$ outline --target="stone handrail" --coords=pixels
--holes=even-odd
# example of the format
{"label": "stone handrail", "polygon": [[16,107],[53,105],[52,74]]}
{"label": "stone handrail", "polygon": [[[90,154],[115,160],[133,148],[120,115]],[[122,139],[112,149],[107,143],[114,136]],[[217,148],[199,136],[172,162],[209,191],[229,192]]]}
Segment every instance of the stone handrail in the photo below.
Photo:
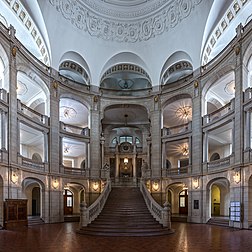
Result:
{"label": "stone handrail", "polygon": [[146,186],[142,180],[140,184],[140,189],[144,198],[146,204],[149,210],[152,215],[159,223],[163,225],[163,227],[168,227],[166,228],[171,229],[171,218],[170,205],[167,201],[164,205],[164,207],[161,207],[153,198],[149,192]]}
{"label": "stone handrail", "polygon": [[189,166],[180,167],[172,168],[168,168],[164,169],[163,175],[167,176],[180,175],[186,175],[190,174],[191,169],[191,165],[187,165]]}
{"label": "stone handrail", "polygon": [[86,202],[82,202],[80,205],[80,228],[83,227],[85,227],[94,220],[96,219],[102,210],[106,202],[111,190],[111,184],[110,180],[107,180],[107,183],[104,189],[101,194],[92,205],[87,208]]}
{"label": "stone handrail", "polygon": [[230,156],[223,158],[209,162],[207,164],[208,169],[219,168],[226,167],[224,166],[229,166],[230,164]]}
{"label": "stone handrail", "polygon": [[18,110],[23,114],[29,117],[38,122],[48,126],[48,117],[45,115],[41,114],[38,112],[34,110],[22,103],[20,102],[22,101],[18,100]]}
{"label": "stone handrail", "polygon": [[33,160],[32,159],[21,156],[18,157],[21,158],[21,165],[31,168],[37,169],[41,171],[46,171],[46,163]]}
{"label": "stone handrail", "polygon": [[162,136],[168,136],[176,134],[180,134],[185,133],[191,130],[191,122],[188,122],[188,123],[176,126],[170,127],[169,128],[165,127],[162,130]]}
{"label": "stone handrail", "polygon": [[64,174],[79,175],[77,176],[82,175],[86,176],[88,173],[86,169],[73,167],[69,167],[63,166],[64,172]]}
{"label": "stone handrail", "polygon": [[85,136],[89,136],[90,135],[90,131],[88,127],[86,127],[84,128],[73,125],[62,123],[64,122],[60,122],[61,125],[61,129],[64,131],[71,133]]}
{"label": "stone handrail", "polygon": [[224,106],[211,113],[204,116],[203,119],[203,123],[204,125],[212,122],[222,117],[230,112],[234,110],[234,99],[232,99],[231,102],[230,102]]}

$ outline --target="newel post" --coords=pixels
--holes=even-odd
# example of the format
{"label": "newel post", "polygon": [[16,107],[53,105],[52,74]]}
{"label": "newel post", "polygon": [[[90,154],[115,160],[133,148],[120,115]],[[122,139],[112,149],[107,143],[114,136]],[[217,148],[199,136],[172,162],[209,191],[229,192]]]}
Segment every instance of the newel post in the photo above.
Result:
{"label": "newel post", "polygon": [[88,225],[89,221],[89,216],[86,202],[83,201],[80,205],[80,228],[82,227],[86,227]]}
{"label": "newel post", "polygon": [[162,211],[163,223],[162,223],[164,227],[168,227],[166,228],[171,229],[171,206],[169,202],[165,202],[164,205],[164,207]]}

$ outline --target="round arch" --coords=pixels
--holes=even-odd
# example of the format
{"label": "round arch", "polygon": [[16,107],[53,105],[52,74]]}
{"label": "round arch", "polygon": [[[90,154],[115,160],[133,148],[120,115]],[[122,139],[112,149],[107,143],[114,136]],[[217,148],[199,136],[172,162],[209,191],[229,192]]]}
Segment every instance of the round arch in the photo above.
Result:
{"label": "round arch", "polygon": [[208,205],[208,207],[206,207],[206,214],[207,219],[211,218],[213,216],[227,216],[229,215],[230,195],[230,183],[228,179],[224,177],[216,177],[208,182],[206,186],[206,206]]}
{"label": "round arch", "polygon": [[23,193],[26,197],[28,201],[27,206],[27,212],[28,216],[30,216],[39,215],[41,219],[45,220],[45,208],[46,210],[45,201],[45,183],[41,180],[37,178],[33,177],[27,177],[23,179],[22,184],[22,191]]}
{"label": "round arch", "polygon": [[[224,106],[226,102],[227,104],[234,96],[234,89],[235,81],[234,83],[235,78],[234,71],[235,67],[232,65],[226,65],[226,66],[220,69],[217,73],[213,74],[209,80],[205,83],[203,88],[202,89],[202,116],[206,115],[207,113],[207,102],[212,99],[214,102],[216,106]],[[210,92],[213,87],[217,88],[218,86],[218,93],[221,93],[222,101],[219,100],[218,96],[214,95],[214,92],[216,92],[216,90],[211,93]],[[232,89],[232,94],[229,92],[229,89]]]}

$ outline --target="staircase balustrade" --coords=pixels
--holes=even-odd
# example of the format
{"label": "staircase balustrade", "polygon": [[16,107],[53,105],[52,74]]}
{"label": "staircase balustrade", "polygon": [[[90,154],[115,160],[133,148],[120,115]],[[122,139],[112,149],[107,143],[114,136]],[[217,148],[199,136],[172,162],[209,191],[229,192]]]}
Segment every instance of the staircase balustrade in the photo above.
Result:
{"label": "staircase balustrade", "polygon": [[111,190],[111,181],[109,180],[107,180],[106,187],[105,185],[104,189],[101,194],[91,206],[87,207],[87,206],[86,202],[82,202],[80,205],[80,228],[82,227],[86,227],[86,226],[97,218],[102,210],[106,202],[108,197]]}
{"label": "staircase balustrade", "polygon": [[166,228],[171,229],[171,216],[170,205],[167,201],[164,205],[164,207],[161,207],[153,198],[149,192],[146,186],[142,180],[140,184],[140,189],[144,198],[146,204],[149,210],[152,215],[159,223],[163,225],[163,227],[168,227]]}

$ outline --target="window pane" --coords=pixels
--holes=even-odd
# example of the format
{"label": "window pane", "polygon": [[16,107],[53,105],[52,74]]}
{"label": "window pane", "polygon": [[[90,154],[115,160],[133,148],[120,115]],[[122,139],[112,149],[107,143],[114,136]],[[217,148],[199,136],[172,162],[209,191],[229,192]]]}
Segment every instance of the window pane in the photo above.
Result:
{"label": "window pane", "polygon": [[180,197],[180,207],[185,207],[185,197]]}
{"label": "window pane", "polygon": [[72,205],[72,197],[67,197],[67,207],[72,207],[73,203]]}

